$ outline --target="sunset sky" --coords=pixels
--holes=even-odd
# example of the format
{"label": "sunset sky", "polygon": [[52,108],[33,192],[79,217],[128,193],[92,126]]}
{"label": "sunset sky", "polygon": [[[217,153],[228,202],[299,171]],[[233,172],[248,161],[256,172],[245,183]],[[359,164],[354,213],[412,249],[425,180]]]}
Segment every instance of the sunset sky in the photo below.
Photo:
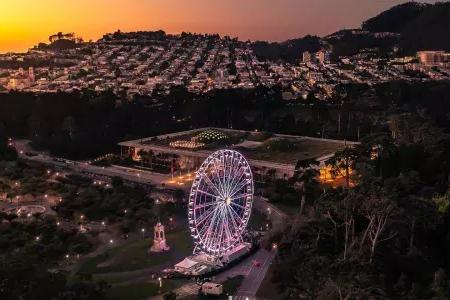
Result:
{"label": "sunset sky", "polygon": [[155,30],[162,29],[169,33],[188,31],[200,33],[217,33],[224,35],[236,36],[242,39],[278,41],[310,34],[325,35],[340,29],[358,27],[362,21],[392,6],[407,1],[373,0],[75,0],[0,0],[0,53],[11,51],[24,51],[41,41],[48,42],[48,36],[59,31],[66,32],[73,32],[87,40],[100,38],[104,33],[116,31]]}

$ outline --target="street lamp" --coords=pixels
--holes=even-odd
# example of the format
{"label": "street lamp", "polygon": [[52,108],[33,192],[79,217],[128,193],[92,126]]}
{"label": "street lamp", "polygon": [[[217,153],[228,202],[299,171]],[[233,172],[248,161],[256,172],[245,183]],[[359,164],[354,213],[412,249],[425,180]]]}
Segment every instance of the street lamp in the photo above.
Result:
{"label": "street lamp", "polygon": [[158,277],[159,285],[160,290],[162,287],[162,278],[160,277]]}
{"label": "street lamp", "polygon": [[145,236],[145,228],[143,228],[141,229],[142,235],[143,239]]}

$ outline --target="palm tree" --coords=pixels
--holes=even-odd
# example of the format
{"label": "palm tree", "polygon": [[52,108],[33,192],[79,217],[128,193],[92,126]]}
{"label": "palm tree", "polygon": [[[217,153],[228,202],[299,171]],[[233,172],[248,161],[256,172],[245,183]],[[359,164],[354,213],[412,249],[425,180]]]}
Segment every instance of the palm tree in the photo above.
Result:
{"label": "palm tree", "polygon": [[300,209],[300,215],[303,214],[306,201],[306,194],[307,190],[312,184],[317,182],[316,178],[319,174],[319,170],[316,168],[319,164],[318,160],[312,159],[308,159],[304,160],[299,160],[296,165],[293,177],[290,180],[294,185],[295,188],[300,191],[301,196]]}

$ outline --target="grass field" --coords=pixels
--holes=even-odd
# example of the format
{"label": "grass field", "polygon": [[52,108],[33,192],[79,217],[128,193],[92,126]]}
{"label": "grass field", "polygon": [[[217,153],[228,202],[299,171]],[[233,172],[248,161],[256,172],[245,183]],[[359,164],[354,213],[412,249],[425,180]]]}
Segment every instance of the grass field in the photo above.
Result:
{"label": "grass field", "polygon": [[152,243],[153,239],[144,239],[127,243],[124,245],[109,249],[104,253],[87,260],[80,268],[79,273],[88,274],[118,272],[132,271],[157,266],[172,261],[176,261],[178,257],[191,254],[192,252],[192,242],[188,231],[179,231],[166,234],[167,243],[171,247],[171,251],[160,253],[147,253]]}
{"label": "grass field", "polygon": [[266,148],[266,144],[253,149],[239,149],[243,155],[250,159],[275,162],[280,163],[295,164],[299,160],[317,158],[337,151],[345,148],[344,144],[335,142],[306,139],[295,142],[295,148],[291,151],[280,151]]}
{"label": "grass field", "polygon": [[130,284],[124,285],[120,285],[112,287],[108,292],[108,296],[112,299],[123,300],[137,300],[146,299],[155,296],[159,294],[163,294],[175,288],[171,281],[163,281],[162,287],[160,290],[158,282],[135,282]]}

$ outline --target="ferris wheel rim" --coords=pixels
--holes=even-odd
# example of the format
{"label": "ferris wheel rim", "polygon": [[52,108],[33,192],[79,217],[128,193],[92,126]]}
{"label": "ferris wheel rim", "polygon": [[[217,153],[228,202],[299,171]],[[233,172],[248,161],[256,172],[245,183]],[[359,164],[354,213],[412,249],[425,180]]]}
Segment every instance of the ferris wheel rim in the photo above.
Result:
{"label": "ferris wheel rim", "polygon": [[230,250],[242,241],[244,232],[250,217],[253,199],[253,177],[249,163],[242,154],[234,150],[225,149],[214,152],[205,159],[196,173],[191,189],[189,197],[188,214],[190,231],[193,238],[196,250],[219,256]]}

